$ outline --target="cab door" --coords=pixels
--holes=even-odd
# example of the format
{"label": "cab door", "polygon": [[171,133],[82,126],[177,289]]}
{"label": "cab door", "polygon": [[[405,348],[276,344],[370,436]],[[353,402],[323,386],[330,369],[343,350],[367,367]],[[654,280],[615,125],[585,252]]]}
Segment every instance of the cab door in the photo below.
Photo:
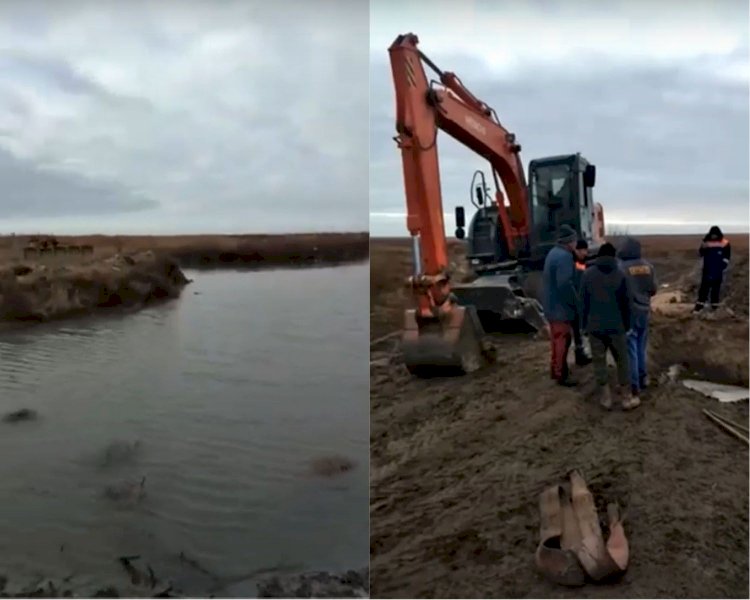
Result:
{"label": "cab door", "polygon": [[593,211],[594,207],[593,200],[593,190],[585,185],[584,169],[579,169],[576,174],[577,176],[579,207],[580,231],[580,235],[590,243],[593,237]]}

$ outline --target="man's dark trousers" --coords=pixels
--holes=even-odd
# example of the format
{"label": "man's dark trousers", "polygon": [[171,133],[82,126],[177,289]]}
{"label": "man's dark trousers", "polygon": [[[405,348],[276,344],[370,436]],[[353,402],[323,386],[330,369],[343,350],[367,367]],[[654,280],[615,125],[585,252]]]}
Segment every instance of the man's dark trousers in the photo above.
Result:
{"label": "man's dark trousers", "polygon": [[592,362],[596,383],[599,388],[606,386],[608,382],[607,362],[606,357],[608,349],[611,352],[616,362],[618,383],[621,387],[627,385],[629,381],[629,365],[627,340],[625,334],[612,334],[593,332],[589,334],[589,339],[591,347]]}

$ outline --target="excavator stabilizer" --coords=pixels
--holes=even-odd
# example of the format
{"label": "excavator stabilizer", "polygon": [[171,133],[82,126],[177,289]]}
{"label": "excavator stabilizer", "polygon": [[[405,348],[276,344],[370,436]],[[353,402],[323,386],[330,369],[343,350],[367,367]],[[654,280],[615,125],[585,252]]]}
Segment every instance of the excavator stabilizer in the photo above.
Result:
{"label": "excavator stabilizer", "polygon": [[480,277],[469,283],[452,285],[452,291],[462,306],[473,306],[476,310],[485,331],[492,331],[502,327],[502,323],[515,322],[522,322],[535,331],[543,330],[547,323],[541,305],[537,299],[525,295],[521,287],[513,279],[513,275],[501,274],[494,274]]}
{"label": "excavator stabilizer", "polygon": [[402,342],[402,351],[405,365],[411,373],[420,376],[470,373],[479,369],[489,361],[489,348],[486,343],[483,329],[474,307],[457,305],[441,319],[418,322],[415,309],[406,311],[405,326]]}

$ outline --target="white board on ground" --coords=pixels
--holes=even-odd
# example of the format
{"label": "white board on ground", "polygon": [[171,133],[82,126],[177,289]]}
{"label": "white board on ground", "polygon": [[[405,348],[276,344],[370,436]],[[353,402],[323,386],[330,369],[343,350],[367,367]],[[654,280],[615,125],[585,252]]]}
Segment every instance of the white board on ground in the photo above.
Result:
{"label": "white board on ground", "polygon": [[721,402],[730,403],[750,399],[750,389],[741,387],[722,384],[706,381],[685,379],[687,380],[683,380],[683,385],[688,388],[703,394],[706,396],[714,398]]}

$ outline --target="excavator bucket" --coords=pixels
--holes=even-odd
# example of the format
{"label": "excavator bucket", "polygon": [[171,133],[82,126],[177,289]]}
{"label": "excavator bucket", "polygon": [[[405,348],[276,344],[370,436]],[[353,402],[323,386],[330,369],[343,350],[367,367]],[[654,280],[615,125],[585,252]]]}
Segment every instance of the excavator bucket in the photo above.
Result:
{"label": "excavator bucket", "polygon": [[454,284],[451,289],[462,306],[473,306],[476,310],[485,331],[495,331],[512,322],[524,325],[528,328],[537,331],[544,329],[547,323],[540,303],[536,298],[527,296],[513,275],[499,273],[480,277],[470,283]]}
{"label": "excavator bucket", "polygon": [[474,307],[457,305],[441,320],[437,319],[418,323],[415,310],[406,311],[405,326],[402,342],[402,351],[405,365],[411,373],[419,376],[461,374],[466,374],[480,369],[489,360],[489,349],[484,338],[484,332]]}

